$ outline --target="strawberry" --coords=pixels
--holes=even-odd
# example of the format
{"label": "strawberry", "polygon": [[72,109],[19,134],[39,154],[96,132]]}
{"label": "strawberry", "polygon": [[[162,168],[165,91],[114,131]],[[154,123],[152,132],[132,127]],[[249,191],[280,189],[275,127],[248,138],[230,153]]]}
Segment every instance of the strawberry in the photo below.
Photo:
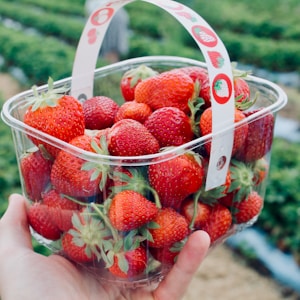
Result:
{"label": "strawberry", "polygon": [[157,75],[158,73],[151,68],[146,66],[147,65],[141,65],[137,67],[132,69],[131,69],[124,73],[121,79],[120,86],[121,92],[125,101],[130,101],[134,100],[134,95],[135,89],[138,83],[147,78]]}
{"label": "strawberry", "polygon": [[48,206],[50,216],[52,220],[57,226],[61,231],[67,231],[72,228],[72,223],[71,218],[72,220],[73,213],[78,212],[79,208],[79,205],[71,200],[70,200],[62,195],[58,194],[55,190],[51,190],[43,194],[42,198],[43,204]]}
{"label": "strawberry", "polygon": [[[33,88],[34,96],[27,101],[29,106],[24,115],[24,123],[29,126],[55,137],[63,141],[68,142],[75,137],[83,134],[85,126],[84,119],[84,115],[82,105],[78,100],[71,96],[61,94],[65,89],[54,89],[52,79],[49,79],[48,83],[49,87],[48,91],[39,95],[35,86]],[[28,136],[36,146],[42,144],[51,156],[55,157],[60,149],[53,146],[32,136]]]}
{"label": "strawberry", "polygon": [[235,103],[236,107],[240,109],[243,109],[243,105],[249,103],[250,99],[250,88],[247,82],[241,77],[235,77],[234,80],[234,87]]}
{"label": "strawberry", "polygon": [[154,159],[152,164],[148,167],[148,175],[150,184],[157,192],[163,207],[172,207],[175,209],[179,209],[182,201],[190,195],[196,192],[202,185],[204,173],[200,159],[194,152],[187,152],[187,153],[162,161],[162,158]]}
{"label": "strawberry", "polygon": [[[273,114],[269,113],[256,119],[249,120],[248,124],[249,129],[244,142],[244,146],[239,149],[235,156],[236,158],[245,162],[253,162],[261,158],[268,153],[271,149],[272,144],[273,140],[274,122],[274,118]],[[256,110],[245,113],[246,117],[249,117],[259,110]]]}
{"label": "strawberry", "polygon": [[170,249],[172,248],[168,246],[167,247],[159,248],[150,248],[150,252],[154,259],[166,265],[174,265],[175,262],[180,252],[180,251]]}
{"label": "strawberry", "polygon": [[155,248],[161,248],[173,245],[174,243],[183,240],[187,236],[189,232],[187,220],[180,214],[171,208],[162,208],[158,213],[154,219],[153,222],[158,225],[153,228],[148,228],[152,236],[152,241],[148,241],[149,246]]}
{"label": "strawberry", "polygon": [[235,223],[239,224],[241,223],[245,223],[251,220],[259,214],[263,206],[263,200],[261,196],[255,191],[252,191],[248,196],[247,198],[242,201],[238,203],[235,203],[234,208],[235,206],[234,213],[234,219]]}
{"label": "strawberry", "polygon": [[189,223],[193,225],[189,227],[191,227],[197,229],[201,229],[208,220],[211,212],[211,206],[208,205],[197,201],[195,202],[193,199],[189,198],[182,203],[180,213],[186,218]]}
{"label": "strawberry", "polygon": [[180,71],[176,70],[170,70],[144,80],[138,84],[135,90],[135,100],[139,103],[145,103],[149,105],[152,110],[167,106],[176,107],[184,111],[188,111],[188,103],[194,96],[194,84],[192,79],[187,75]]}
{"label": "strawberry", "polygon": [[79,213],[73,214],[72,218],[72,222],[73,226],[70,230],[63,235],[62,240],[62,248],[64,253],[67,257],[75,262],[81,263],[86,262],[90,262],[95,260],[99,260],[105,256],[105,253],[103,253],[104,241],[108,241],[111,237],[111,233],[101,220],[92,216],[92,211],[88,208]]}
{"label": "strawberry", "polygon": [[268,173],[269,167],[269,165],[265,158],[262,158],[254,162],[253,169],[253,175],[254,173],[253,179],[254,185],[258,186],[259,185],[266,179]]}
{"label": "strawberry", "polygon": [[252,169],[249,165],[235,159],[231,159],[229,168],[230,168],[231,181],[227,196],[227,203],[230,203],[230,199],[232,199],[232,203],[239,202],[250,194],[253,189],[254,183],[254,174]]}
{"label": "strawberry", "polygon": [[92,262],[97,257],[93,254],[90,254],[86,252],[86,246],[79,246],[74,243],[72,233],[71,235],[69,232],[65,233],[62,239],[62,247],[65,254],[70,259],[78,263],[85,263]]}
{"label": "strawberry", "polygon": [[195,83],[199,86],[199,94],[198,96],[202,98],[204,100],[206,108],[211,106],[210,95],[210,87],[208,73],[206,69],[196,66],[188,66],[186,67],[179,68],[180,71],[182,71],[190,77],[193,81]]}
{"label": "strawberry", "polygon": [[45,238],[51,240],[56,240],[60,239],[61,235],[61,232],[57,225],[54,223],[49,213],[49,208],[45,205],[38,202],[37,202],[29,206],[29,207],[27,211],[28,221],[30,226],[39,234]]}
{"label": "strawberry", "polygon": [[115,116],[119,108],[119,106],[115,101],[108,97],[102,96],[95,96],[83,102],[83,109],[85,121],[85,128],[90,129],[99,129],[97,130],[108,128],[113,125]]}
{"label": "strawberry", "polygon": [[152,135],[144,125],[135,120],[129,119],[123,119],[114,124],[111,128],[108,135],[108,149],[110,154],[116,156],[135,156],[151,154],[159,152],[159,144],[155,137]]}
{"label": "strawberry", "polygon": [[139,228],[154,219],[154,218],[158,212],[157,206],[139,193],[129,190],[124,190],[115,195],[112,200],[108,213],[108,216],[112,225],[118,230],[123,231],[128,231]]}
{"label": "strawberry", "polygon": [[147,120],[144,125],[152,134],[158,141],[161,147],[174,146],[178,146],[188,142],[192,140],[194,136],[191,122],[188,116],[181,110],[175,107],[164,107],[159,109],[158,109],[151,114]]}
{"label": "strawberry", "polygon": [[[97,194],[105,187],[107,176],[109,166],[101,163],[87,162],[83,159],[63,150],[58,155],[53,164],[51,172],[51,180],[52,184],[59,194],[60,193],[75,197],[89,197]],[[87,135],[81,135],[70,141],[70,145],[74,146],[86,151],[103,154],[107,152],[104,145],[99,145],[95,138],[93,138]]]}
{"label": "strawberry", "polygon": [[152,112],[151,108],[146,104],[144,103],[138,103],[135,101],[130,101],[122,104],[118,110],[115,117],[115,122],[117,122],[121,120],[122,119],[133,119],[143,124],[151,114]]}
{"label": "strawberry", "polygon": [[50,175],[52,163],[49,159],[45,159],[41,151],[37,150],[37,151],[29,153],[22,157],[20,161],[20,168],[22,176],[24,186],[28,197],[33,201],[39,201],[41,198],[41,194],[46,188],[50,181]]}
{"label": "strawberry", "polygon": [[208,220],[202,228],[202,230],[206,231],[209,235],[211,240],[211,243],[213,243],[226,234],[230,228],[232,223],[232,216],[230,210],[226,207],[220,204],[217,204],[212,207],[211,213]]}
{"label": "strawberry", "polygon": [[116,253],[114,257],[113,265],[108,268],[109,272],[113,274],[114,276],[122,278],[132,278],[143,273],[145,271],[147,264],[147,251],[142,245],[136,248],[128,251]]}
{"label": "strawberry", "polygon": [[177,242],[170,246],[168,246],[161,248],[149,248],[150,252],[154,259],[155,259],[165,265],[174,265],[180,252],[185,244],[185,243],[187,239],[186,238],[181,241]]}
{"label": "strawberry", "polygon": [[[241,126],[235,128],[234,133],[234,140],[233,144],[232,155],[236,153],[244,144],[248,131],[248,124],[246,123]],[[200,129],[202,136],[204,136],[212,133],[212,108],[210,107],[206,109],[205,109],[201,116],[200,121]],[[243,112],[235,108],[234,122],[237,123],[245,119],[246,117]],[[208,142],[205,144],[205,148],[208,154],[210,153],[211,144],[212,143]]]}
{"label": "strawberry", "polygon": [[245,80],[250,73],[251,75],[251,72],[247,71],[238,70],[235,63],[232,64],[233,68],[233,82],[235,101],[235,107],[243,111],[248,109],[252,106],[253,106],[256,101],[257,97],[257,94],[252,100],[251,97],[251,93],[250,88],[246,80]]}

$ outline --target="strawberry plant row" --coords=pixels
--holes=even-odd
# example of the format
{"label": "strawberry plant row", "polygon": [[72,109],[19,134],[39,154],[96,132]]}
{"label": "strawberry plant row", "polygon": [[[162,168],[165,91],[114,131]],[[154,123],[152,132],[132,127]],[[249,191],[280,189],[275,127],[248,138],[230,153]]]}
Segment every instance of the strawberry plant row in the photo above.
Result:
{"label": "strawberry plant row", "polygon": [[35,35],[26,35],[21,31],[7,28],[3,26],[0,26],[0,40],[2,41],[0,44],[0,52],[5,59],[5,67],[16,66],[21,68],[31,82],[45,83],[50,75],[57,79],[70,76],[75,53],[75,48],[62,43],[62,42],[52,37],[48,37]]}
{"label": "strawberry plant row", "polygon": [[32,8],[30,5],[18,3],[6,2],[2,2],[0,8],[0,16],[12,19],[22,24],[27,27],[32,27],[36,29],[42,33],[46,35],[52,35],[65,41],[76,46],[82,31],[85,22],[77,17],[70,17],[66,18],[65,16],[55,13],[51,13]]}
{"label": "strawberry plant row", "polygon": [[64,0],[57,2],[53,2],[45,0],[15,0],[9,1],[5,0],[1,0],[0,2],[2,3],[6,2],[10,3],[11,2],[18,3],[18,5],[29,5],[33,7],[34,8],[38,8],[46,10],[55,13],[62,13],[66,15],[83,15],[83,9],[84,1],[76,1],[76,2],[68,0]]}
{"label": "strawberry plant row", "polygon": [[[194,6],[196,10],[201,11],[201,14],[213,25],[216,30],[226,29],[234,32],[252,35],[260,37],[267,37],[273,39],[285,39],[297,40],[300,35],[300,30],[298,24],[298,18],[290,11],[294,8],[296,12],[299,7],[299,2],[292,1],[288,4],[289,9],[287,13],[286,6],[287,6],[284,1],[277,1],[276,5],[272,2],[264,1],[263,3],[255,4],[244,1],[240,2],[237,6],[235,1],[223,1],[217,0],[203,5],[203,3],[194,1]],[[270,11],[272,11],[272,18],[270,18]],[[221,14],[223,18],[219,18]]]}
{"label": "strawberry plant row", "polygon": [[[158,42],[154,39],[150,37],[146,37],[143,35],[136,34],[130,38],[130,47],[128,55],[130,57],[136,57],[156,55],[171,55],[178,56],[179,52],[180,54],[179,56],[187,57],[200,60],[204,60],[202,55],[197,48],[189,47],[184,45],[176,43],[176,41],[170,41],[163,43]],[[148,45],[151,44],[151,47]]]}
{"label": "strawberry plant row", "polygon": [[259,38],[254,36],[238,34],[228,31],[220,31],[219,34],[226,46],[232,60],[234,60],[257,66],[274,71],[291,71],[300,70],[300,61],[299,42],[288,41],[278,41],[266,38]]}
{"label": "strawberry plant row", "polygon": [[299,143],[293,143],[280,139],[275,139],[272,152],[272,162],[270,170],[269,182],[265,199],[264,208],[258,220],[257,226],[264,229],[269,235],[270,240],[283,250],[293,253],[300,266],[300,209],[300,193],[299,189],[300,181],[300,168]]}

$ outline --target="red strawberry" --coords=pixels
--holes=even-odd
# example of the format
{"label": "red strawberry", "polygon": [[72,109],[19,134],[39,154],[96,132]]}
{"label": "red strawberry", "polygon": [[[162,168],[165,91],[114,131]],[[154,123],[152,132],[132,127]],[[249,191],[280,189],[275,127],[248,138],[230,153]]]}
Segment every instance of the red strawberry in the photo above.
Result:
{"label": "red strawberry", "polygon": [[153,240],[148,242],[149,246],[156,248],[161,248],[173,245],[173,244],[182,240],[189,234],[188,224],[185,218],[181,214],[177,213],[174,209],[170,208],[162,208],[159,212],[154,219],[153,222],[158,225],[154,228],[148,228],[152,236]]}
{"label": "red strawberry", "polygon": [[97,130],[108,128],[113,125],[115,116],[119,108],[119,106],[115,101],[108,97],[102,96],[95,96],[83,102],[83,108],[85,120],[85,127],[88,129],[99,129]]}
{"label": "red strawberry", "polygon": [[[39,95],[35,87],[33,87],[34,93],[34,97],[28,101],[29,107],[24,116],[24,123],[34,128],[59,139],[63,141],[68,142],[75,137],[83,134],[85,126],[84,121],[84,117],[82,105],[78,100],[71,96],[67,95],[62,95],[62,89],[53,89],[53,81],[49,79],[49,88],[48,92]],[[36,146],[42,144],[51,155],[55,157],[60,149],[50,145],[43,141],[31,136],[28,136]]]}
{"label": "red strawberry", "polygon": [[265,158],[262,158],[256,161],[255,162],[253,166],[253,173],[254,175],[253,180],[254,184],[258,186],[259,185],[266,179],[268,173],[269,167],[269,165]]}
{"label": "red strawberry", "polygon": [[170,71],[166,71],[162,73],[144,80],[138,84],[135,90],[135,100],[140,103],[145,103],[149,105],[152,110],[167,106],[176,107],[184,111],[188,111],[188,104],[189,100],[193,98],[194,94],[194,84],[192,79],[187,75],[180,71],[176,70],[172,70]]}
{"label": "red strawberry", "polygon": [[36,232],[45,238],[51,240],[56,240],[60,239],[61,233],[60,229],[58,227],[53,221],[49,213],[49,209],[46,205],[39,203],[35,203],[29,207],[27,213],[29,224]]}
{"label": "red strawberry", "polygon": [[191,122],[188,116],[181,110],[175,107],[164,107],[154,111],[145,123],[145,127],[149,130],[158,141],[161,147],[174,146],[178,146],[188,142],[192,140],[194,136]]}
{"label": "red strawberry", "polygon": [[96,259],[99,260],[102,258],[103,241],[108,242],[111,237],[111,233],[109,230],[100,219],[94,217],[91,210],[87,208],[79,214],[73,214],[72,218],[72,222],[73,226],[67,233],[65,233],[62,239],[62,248],[65,255],[70,259],[76,262],[82,263],[83,262],[90,262]]}
{"label": "red strawberry", "polygon": [[157,260],[163,264],[167,265],[171,265],[171,266],[175,264],[177,258],[185,243],[186,239],[182,240],[184,241],[176,242],[175,244],[161,248],[149,248],[150,250],[150,252],[153,257],[153,258]]}
{"label": "red strawberry", "polygon": [[158,193],[162,206],[167,207],[172,207],[178,210],[182,201],[190,195],[200,189],[203,181],[204,171],[199,157],[191,152],[189,152],[173,158],[169,158],[169,160],[161,161],[161,158],[153,160],[153,164],[150,165],[148,171],[149,181],[151,185]]}
{"label": "red strawberry", "polygon": [[154,219],[154,218],[158,212],[157,206],[139,193],[129,190],[124,190],[115,195],[112,200],[108,213],[108,216],[112,224],[117,230],[124,231],[128,231],[139,228]]}
{"label": "red strawberry", "polygon": [[[244,144],[248,131],[248,124],[246,123],[241,126],[235,128],[234,135],[234,140],[233,145],[232,154],[235,154]],[[202,136],[208,135],[208,134],[212,133],[212,108],[210,107],[206,109],[205,110],[201,116],[200,121],[200,130],[202,134]],[[246,117],[243,112],[237,109],[235,109],[235,111],[234,122],[237,123],[245,119]],[[211,143],[209,142],[204,145],[208,154],[210,153]]]}
{"label": "red strawberry", "polygon": [[230,171],[231,181],[230,186],[228,190],[227,196],[224,197],[224,199],[220,198],[219,201],[229,206],[230,202],[232,205],[236,202],[239,202],[246,197],[247,197],[252,190],[254,185],[254,175],[253,171],[251,167],[245,163],[238,161],[234,159],[231,159],[230,164]]}
{"label": "red strawberry", "polygon": [[[258,118],[252,120],[248,122],[249,124],[248,134],[246,136],[243,147],[242,146],[236,154],[236,158],[245,162],[253,162],[261,158],[268,153],[271,149],[272,144],[273,140],[274,120],[273,114],[269,113]],[[246,116],[248,117],[254,114],[257,110],[245,113]]]}
{"label": "red strawberry", "polygon": [[222,237],[227,233],[231,226],[232,222],[232,216],[230,210],[226,207],[220,204],[216,204],[212,209],[211,213],[208,220],[204,226],[201,228],[209,234],[212,243]]}
{"label": "red strawberry", "polygon": [[129,119],[123,119],[114,124],[111,129],[108,136],[108,149],[110,154],[116,156],[135,156],[151,154],[159,152],[159,143],[155,138],[148,130],[144,125],[135,120]]}
{"label": "red strawberry", "polygon": [[131,278],[141,274],[145,271],[147,264],[147,254],[146,250],[142,245],[136,248],[128,251],[117,253],[114,256],[114,261],[112,266],[107,269],[115,276],[123,278]]}
{"label": "red strawberry", "polygon": [[49,208],[49,213],[53,222],[56,224],[61,231],[68,231],[71,227],[72,229],[72,220],[71,220],[74,212],[78,212],[79,208],[79,205],[71,200],[70,200],[62,195],[58,194],[55,190],[50,190],[50,191],[42,195],[43,200],[43,204],[47,205]]}
{"label": "red strawberry", "polygon": [[196,66],[186,66],[188,67],[183,67],[178,70],[185,72],[183,73],[187,74],[192,79],[194,83],[198,82],[199,88],[199,97],[200,97],[204,100],[205,104],[206,108],[207,107],[211,106],[210,95],[210,87],[208,73],[206,69]]}
{"label": "red strawberry", "polygon": [[87,253],[85,244],[84,246],[82,246],[76,245],[73,239],[74,239],[73,235],[68,232],[63,236],[62,241],[62,247],[65,254],[70,259],[78,263],[84,263],[91,262],[96,259],[96,256],[92,253]]}
{"label": "red strawberry", "polygon": [[145,65],[139,65],[141,66],[131,69],[124,73],[121,79],[120,86],[121,92],[123,96],[125,101],[129,101],[134,100],[134,92],[136,87],[138,83],[147,78],[157,75],[158,73],[149,67]]}
{"label": "red strawberry", "polygon": [[[103,189],[106,183],[107,173],[109,166],[101,163],[89,163],[84,160],[83,159],[63,150],[58,155],[54,162],[51,173],[51,182],[55,189],[60,193],[75,197],[88,197],[93,196],[99,193],[101,188]],[[75,138],[70,143],[70,144],[83,150],[95,153],[102,150],[96,140],[86,134]],[[97,148],[93,148],[93,143],[99,147]],[[104,149],[102,153],[106,153]]]}
{"label": "red strawberry", "polygon": [[115,122],[117,122],[123,119],[133,119],[143,124],[148,118],[151,115],[152,111],[150,107],[147,104],[143,103],[138,103],[135,101],[130,101],[122,104],[116,114],[115,118]]}
{"label": "red strawberry", "polygon": [[33,201],[37,201],[41,199],[41,194],[46,188],[50,181],[50,175],[52,163],[51,161],[43,157],[43,156],[40,150],[33,152],[29,153],[22,157],[20,163],[20,168],[22,175],[24,186],[27,194],[29,198]]}
{"label": "red strawberry", "polygon": [[187,198],[182,204],[180,212],[186,218],[190,225],[192,223],[192,227],[196,229],[201,229],[208,220],[209,217],[211,212],[211,206],[208,205],[197,201],[196,204],[193,199],[192,199]]}
{"label": "red strawberry", "polygon": [[235,207],[234,220],[237,224],[244,223],[248,222],[259,214],[263,206],[263,200],[261,196],[255,191],[252,191],[247,198],[242,201],[238,203],[235,203]]}
{"label": "red strawberry", "polygon": [[[236,107],[241,109],[244,110],[243,108],[246,104],[247,106],[250,101],[250,88],[247,82],[241,77],[235,77],[234,80],[234,87],[235,103]],[[245,107],[248,108],[250,107]]]}

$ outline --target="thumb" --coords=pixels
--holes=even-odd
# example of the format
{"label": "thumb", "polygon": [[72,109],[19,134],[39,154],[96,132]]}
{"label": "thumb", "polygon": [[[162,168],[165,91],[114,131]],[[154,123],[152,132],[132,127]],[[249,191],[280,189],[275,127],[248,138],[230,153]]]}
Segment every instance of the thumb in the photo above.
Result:
{"label": "thumb", "polygon": [[18,194],[12,194],[9,198],[9,204],[7,209],[0,221],[0,245],[4,244],[8,247],[19,246],[17,247],[24,246],[27,248],[32,248],[31,239],[27,218],[26,209],[26,203],[24,197]]}

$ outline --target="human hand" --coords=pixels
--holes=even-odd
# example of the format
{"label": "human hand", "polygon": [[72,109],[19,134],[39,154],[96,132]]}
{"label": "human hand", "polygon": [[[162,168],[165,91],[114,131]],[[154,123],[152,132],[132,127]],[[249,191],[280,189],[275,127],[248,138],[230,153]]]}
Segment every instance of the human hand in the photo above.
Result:
{"label": "human hand", "polygon": [[57,255],[44,256],[33,251],[30,232],[27,220],[25,199],[20,195],[14,194],[9,197],[9,205],[7,210],[0,221],[0,298],[3,300],[12,300],[21,299],[25,300],[54,299],[91,300],[95,299],[108,300],[126,299],[149,300],[181,299],[187,289],[189,284],[207,252],[210,243],[208,235],[202,231],[196,231],[189,237],[188,241],[181,252],[176,263],[168,274],[155,290],[150,292],[144,289],[123,289],[115,285],[102,283],[96,280],[93,275],[75,265],[61,256]]}

